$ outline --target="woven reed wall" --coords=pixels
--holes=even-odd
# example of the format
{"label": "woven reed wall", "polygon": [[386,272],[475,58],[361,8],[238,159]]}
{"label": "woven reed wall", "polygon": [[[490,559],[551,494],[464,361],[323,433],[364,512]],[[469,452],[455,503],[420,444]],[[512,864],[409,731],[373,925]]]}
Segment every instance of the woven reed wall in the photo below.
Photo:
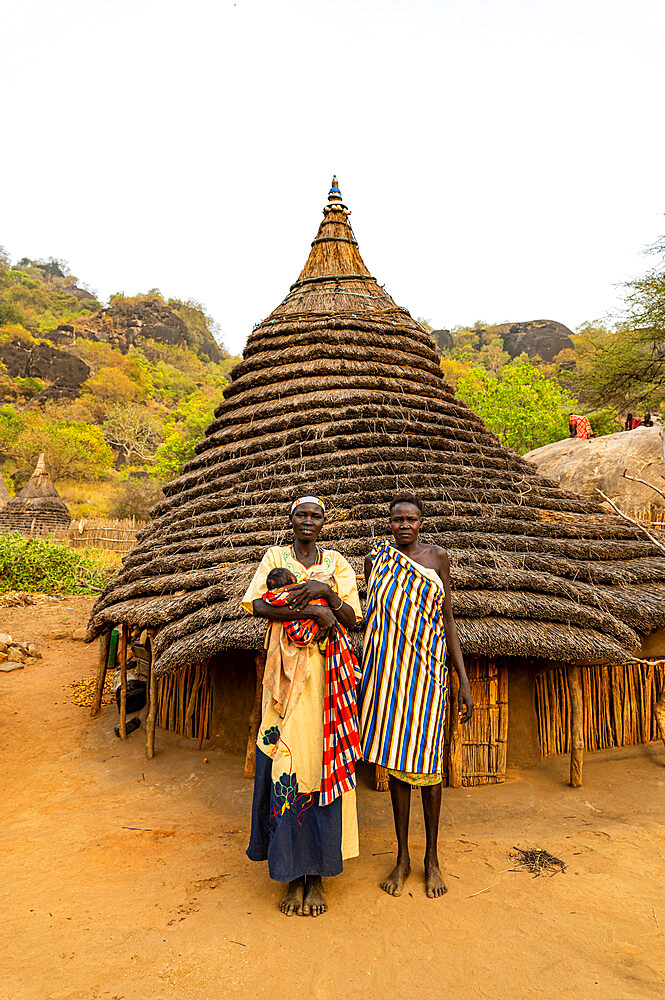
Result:
{"label": "woven reed wall", "polygon": [[[631,664],[624,666],[591,666],[581,668],[585,749],[591,750],[632,745],[649,742],[659,738],[653,709],[665,683],[665,669],[662,665],[646,664]],[[535,701],[541,752],[545,756],[568,753],[570,749],[570,699],[566,668],[554,668],[536,676]]]}
{"label": "woven reed wall", "polygon": [[[474,713],[470,722],[460,727],[462,750],[463,784],[469,786],[497,783],[505,781],[508,728],[508,671],[506,666],[491,658],[481,657],[465,657],[465,664],[475,705]],[[457,707],[449,701],[449,711],[457,711]]]}
{"label": "woven reed wall", "polygon": [[203,738],[209,738],[212,712],[212,687],[209,682],[208,668],[194,665],[162,677],[157,684],[157,724],[161,727],[177,734],[199,739],[201,735],[201,721],[203,715]]}

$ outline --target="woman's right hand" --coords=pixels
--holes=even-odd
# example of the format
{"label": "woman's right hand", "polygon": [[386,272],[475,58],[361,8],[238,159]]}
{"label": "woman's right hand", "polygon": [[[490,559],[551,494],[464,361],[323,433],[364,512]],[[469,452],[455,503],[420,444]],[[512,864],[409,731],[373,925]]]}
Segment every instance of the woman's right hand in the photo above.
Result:
{"label": "woman's right hand", "polygon": [[325,634],[329,634],[333,631],[337,624],[337,620],[335,616],[327,605],[314,605],[310,606],[311,616],[319,626],[320,631]]}

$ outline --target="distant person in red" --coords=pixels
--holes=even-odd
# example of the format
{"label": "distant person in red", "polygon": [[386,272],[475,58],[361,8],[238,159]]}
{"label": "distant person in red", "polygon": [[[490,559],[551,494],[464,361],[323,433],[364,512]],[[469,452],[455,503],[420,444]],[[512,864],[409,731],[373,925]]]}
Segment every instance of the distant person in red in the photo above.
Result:
{"label": "distant person in red", "polygon": [[633,429],[633,417],[632,413],[628,413],[624,425],[624,431],[628,431]]}
{"label": "distant person in red", "polygon": [[638,417],[633,417],[632,422],[632,428],[630,429],[635,429],[642,425],[642,420]]}
{"label": "distant person in red", "polygon": [[593,436],[591,424],[586,416],[569,413],[569,419],[570,437],[580,440],[586,440]]}

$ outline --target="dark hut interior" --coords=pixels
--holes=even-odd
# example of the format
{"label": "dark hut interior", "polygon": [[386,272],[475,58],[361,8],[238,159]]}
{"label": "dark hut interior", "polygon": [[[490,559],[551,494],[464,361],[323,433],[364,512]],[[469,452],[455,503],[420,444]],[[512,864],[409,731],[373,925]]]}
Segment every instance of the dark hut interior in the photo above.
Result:
{"label": "dark hut interior", "polygon": [[387,503],[397,491],[414,490],[425,504],[426,538],[445,547],[451,556],[454,612],[477,706],[471,725],[460,730],[456,711],[449,712],[446,774],[451,785],[503,781],[507,764],[534,762],[543,754],[571,751],[571,781],[581,783],[582,747],[610,746],[656,738],[654,705],[663,703],[663,667],[656,661],[665,651],[665,557],[639,530],[592,501],[570,494],[536,473],[534,466],[503,446],[444,381],[435,347],[428,333],[371,276],[362,258],[335,180],[305,266],[279,306],[252,332],[213,421],[181,475],[167,486],[137,544],[93,607],[87,639],[101,638],[98,710],[110,628],[121,626],[121,661],[129,639],[147,633],[152,660],[147,752],[152,755],[155,724],[239,751],[247,748],[247,773],[251,773],[260,693],[264,625],[242,612],[239,600],[265,548],[287,539],[287,505],[294,495],[312,492],[325,497],[328,513],[322,541],[343,553],[355,567],[363,597],[362,560],[376,539],[387,535]]}
{"label": "dark hut interior", "polygon": [[70,526],[71,517],[67,507],[60,497],[46,469],[44,455],[40,454],[35,469],[30,479],[14,498],[7,501],[0,511],[0,531],[16,531],[30,535],[49,533],[55,529]]}

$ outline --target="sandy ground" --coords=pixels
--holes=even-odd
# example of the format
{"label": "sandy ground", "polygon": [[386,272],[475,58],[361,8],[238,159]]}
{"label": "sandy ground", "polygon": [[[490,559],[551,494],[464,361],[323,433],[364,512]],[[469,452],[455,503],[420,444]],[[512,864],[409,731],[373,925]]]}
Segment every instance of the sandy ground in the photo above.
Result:
{"label": "sandy ground", "polygon": [[[423,828],[419,801],[413,800],[412,837],[414,872],[401,899],[381,893],[377,882],[391,865],[393,834],[389,798],[368,788],[366,773],[358,790],[362,856],[348,863],[342,877],[326,882],[331,911],[320,918],[283,917],[276,908],[280,886],[268,880],[265,868],[245,858],[251,786],[242,776],[242,760],[157,732],[157,757],[145,760],[143,726],[122,745],[112,732],[118,716],[112,705],[96,719],[71,703],[66,685],[95,671],[96,650],[67,640],[46,643],[42,633],[55,626],[84,623],[89,601],[70,598],[34,608],[0,610],[0,630],[40,645],[45,659],[0,678],[1,760],[0,892],[3,897],[0,996],[30,1000],[146,1000],[297,997],[320,998],[450,998],[472,1000],[663,998],[665,992],[665,749],[659,744],[586,756],[584,788],[573,791],[565,785],[567,762],[561,757],[512,774],[503,786],[444,791],[440,849],[449,892],[442,900],[427,900],[422,885]],[[509,871],[512,845],[543,847],[569,863],[565,874],[534,879],[528,873]]]}

